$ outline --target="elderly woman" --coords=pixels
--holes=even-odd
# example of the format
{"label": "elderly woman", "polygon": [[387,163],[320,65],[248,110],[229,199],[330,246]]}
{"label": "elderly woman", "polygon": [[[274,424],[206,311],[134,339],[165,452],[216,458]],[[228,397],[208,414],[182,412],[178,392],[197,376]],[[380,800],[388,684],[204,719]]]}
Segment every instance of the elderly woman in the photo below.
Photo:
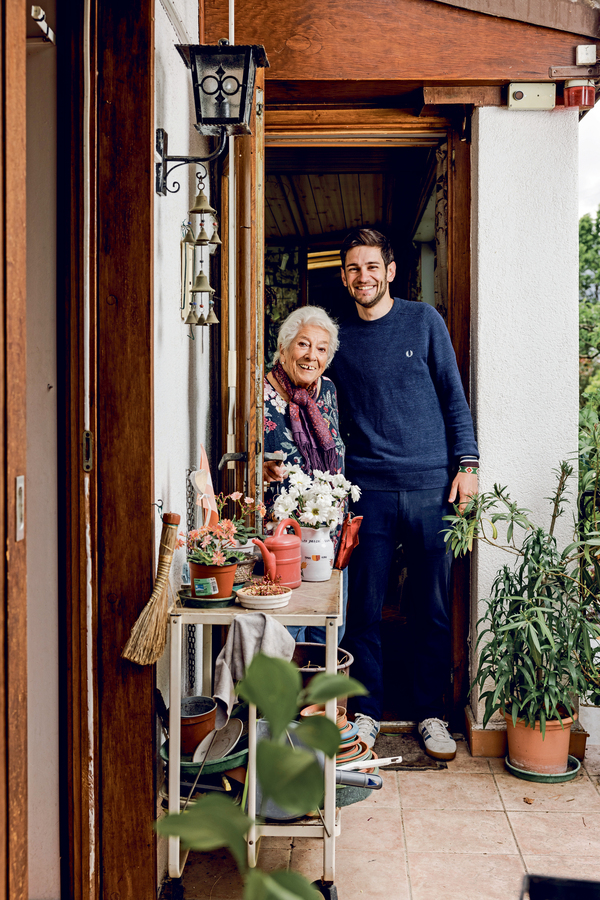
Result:
{"label": "elderly woman", "polygon": [[[281,326],[278,337],[278,352],[272,369],[264,379],[264,453],[282,452],[282,461],[266,461],[264,465],[264,479],[268,486],[265,496],[267,510],[271,509],[285,475],[286,465],[296,464],[309,475],[316,469],[333,473],[343,473],[345,448],[339,433],[337,394],[333,382],[323,374],[338,348],[338,327],[323,309],[315,306],[304,306],[292,312]],[[307,629],[306,640],[325,642],[324,628]],[[342,637],[345,626],[345,605],[344,601],[344,623],[338,630],[338,641]],[[302,640],[300,631],[295,639]]]}

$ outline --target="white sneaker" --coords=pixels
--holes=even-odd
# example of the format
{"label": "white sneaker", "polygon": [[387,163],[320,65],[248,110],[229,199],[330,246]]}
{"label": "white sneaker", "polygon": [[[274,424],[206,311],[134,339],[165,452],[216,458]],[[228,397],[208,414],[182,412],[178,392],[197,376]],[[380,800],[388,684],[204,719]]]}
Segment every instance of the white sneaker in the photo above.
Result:
{"label": "white sneaker", "polygon": [[371,749],[373,748],[375,741],[380,730],[380,722],[364,714],[357,713],[355,716],[355,722],[358,726],[358,739],[362,741]]}
{"label": "white sneaker", "polygon": [[418,731],[423,741],[425,752],[431,757],[442,760],[451,760],[455,758],[456,752],[456,744],[449,733],[447,724],[438,718],[428,718],[419,723],[418,727]]}

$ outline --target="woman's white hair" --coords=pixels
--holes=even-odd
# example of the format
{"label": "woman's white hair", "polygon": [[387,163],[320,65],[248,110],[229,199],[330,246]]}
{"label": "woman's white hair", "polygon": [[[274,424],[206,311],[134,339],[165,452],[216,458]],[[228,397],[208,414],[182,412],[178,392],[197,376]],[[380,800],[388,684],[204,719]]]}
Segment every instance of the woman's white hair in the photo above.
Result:
{"label": "woman's white hair", "polygon": [[277,341],[277,350],[274,356],[274,363],[278,360],[281,349],[287,351],[301,329],[307,326],[312,326],[324,329],[329,334],[329,341],[327,361],[327,366],[330,364],[339,345],[338,332],[338,324],[319,306],[304,306],[296,309],[285,319],[280,328]]}

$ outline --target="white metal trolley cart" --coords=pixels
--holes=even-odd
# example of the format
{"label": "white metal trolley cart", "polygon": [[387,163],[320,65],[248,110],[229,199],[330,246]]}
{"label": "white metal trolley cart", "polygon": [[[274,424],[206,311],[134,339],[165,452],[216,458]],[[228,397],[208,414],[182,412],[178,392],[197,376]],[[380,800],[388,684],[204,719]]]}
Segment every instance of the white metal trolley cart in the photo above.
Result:
{"label": "white metal trolley cart", "polygon": [[[212,693],[212,625],[230,625],[235,616],[253,612],[236,605],[215,610],[178,607],[170,609],[170,691],[169,714],[169,814],[180,814],[180,769],[181,757],[180,734],[182,651],[182,626],[192,624],[202,626],[202,694],[209,697]],[[342,596],[342,572],[334,570],[330,581],[315,583],[305,582],[293,592],[287,607],[265,612],[286,626],[326,626],[326,672],[335,674],[337,663],[337,627],[341,622]],[[335,882],[335,837],[340,832],[339,811],[336,816],[336,776],[335,759],[326,759],[324,774],[324,806],[322,820],[306,819],[289,823],[252,825],[247,835],[248,863],[253,868],[257,861],[257,845],[259,837],[276,835],[318,837],[323,840],[323,882]],[[248,791],[248,815],[252,820],[256,818],[256,707],[250,704],[249,717]],[[168,840],[168,865],[170,877],[178,879],[181,875],[189,852],[181,850],[179,837],[170,836]],[[326,716],[335,722],[336,699],[326,702]]]}

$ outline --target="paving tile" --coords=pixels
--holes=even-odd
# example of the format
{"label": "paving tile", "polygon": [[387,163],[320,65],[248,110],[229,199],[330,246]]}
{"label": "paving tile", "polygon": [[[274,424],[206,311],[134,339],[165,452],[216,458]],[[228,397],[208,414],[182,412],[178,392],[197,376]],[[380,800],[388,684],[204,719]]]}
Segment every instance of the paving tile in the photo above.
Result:
{"label": "paving tile", "polygon": [[585,758],[584,759],[583,764],[587,771],[592,776],[600,776],[600,745],[588,745],[586,748]]}
{"label": "paving tile", "polygon": [[487,759],[482,757],[472,757],[469,748],[467,741],[457,741],[457,753],[455,759],[447,762],[448,767],[447,771],[454,772],[482,773],[487,774],[490,770]]}
{"label": "paving tile", "polygon": [[412,900],[432,900],[437,897],[446,900],[505,900],[519,897],[524,871],[522,861],[518,855],[496,854],[473,854],[465,853],[457,854],[412,852],[407,855],[412,894]]}
{"label": "paving tile", "polygon": [[528,873],[566,878],[576,878],[595,881],[600,881],[600,859],[595,857],[575,856],[547,856],[525,855],[524,858]]}
{"label": "paving tile", "polygon": [[484,774],[475,773],[471,774],[442,771],[444,772],[399,773],[400,798],[402,809],[486,809],[499,810],[503,808],[493,777],[490,773]]}
{"label": "paving tile", "polygon": [[560,855],[571,854],[581,856],[600,856],[600,813],[570,813],[554,811],[550,812],[517,812],[509,811],[508,816],[514,831],[516,839],[523,855]]}
{"label": "paving tile", "polygon": [[489,758],[487,759],[491,772],[502,772],[506,773],[507,771],[504,757],[499,758]]}
{"label": "paving tile", "polygon": [[[341,833],[336,839],[336,849],[354,849],[368,851],[379,849],[391,852],[403,849],[401,812],[399,808],[378,808],[360,803],[341,809]],[[298,837],[294,839],[294,849],[322,849],[322,839]]]}
{"label": "paving tile", "polygon": [[[225,850],[218,850],[211,853],[191,852],[185,867],[182,879],[185,900],[235,900],[243,900],[243,881],[229,852]],[[261,848],[259,859],[260,867],[266,871],[288,867],[291,850],[270,850]]]}
{"label": "paving tile", "polygon": [[406,843],[409,852],[469,853],[508,854],[512,855],[518,853],[506,815],[503,811],[485,810],[415,810],[409,809],[403,814]]}
{"label": "paving tile", "polygon": [[263,836],[260,840],[260,849],[283,849],[291,850],[293,842],[292,836],[284,835],[280,835],[276,836]]}
{"label": "paving tile", "polygon": [[203,853],[197,853],[191,852],[183,872],[182,881],[185,900],[204,900],[211,897],[236,899],[243,896],[243,882],[235,863],[228,851],[218,850],[213,852]]}
{"label": "paving tile", "polygon": [[[336,849],[336,873],[335,882],[339,896],[345,900],[363,900],[381,898],[388,900],[409,900],[410,896],[404,852],[350,850]],[[298,849],[294,847],[292,854],[291,867],[302,873],[311,881],[322,878],[323,853],[315,849]]]}
{"label": "paving tile", "polygon": [[366,799],[355,805],[359,807],[376,807],[381,808],[385,807],[394,808],[399,808],[400,804],[397,775],[396,771],[389,771],[382,769],[379,774],[383,777],[383,787],[379,790],[374,790]]}
{"label": "paving tile", "polygon": [[[496,774],[496,782],[506,809],[523,812],[530,811],[540,812],[552,810],[568,812],[600,812],[600,796],[585,773],[577,776],[573,781],[561,784],[548,784],[527,782],[508,774]],[[528,804],[524,798],[534,801]]]}

